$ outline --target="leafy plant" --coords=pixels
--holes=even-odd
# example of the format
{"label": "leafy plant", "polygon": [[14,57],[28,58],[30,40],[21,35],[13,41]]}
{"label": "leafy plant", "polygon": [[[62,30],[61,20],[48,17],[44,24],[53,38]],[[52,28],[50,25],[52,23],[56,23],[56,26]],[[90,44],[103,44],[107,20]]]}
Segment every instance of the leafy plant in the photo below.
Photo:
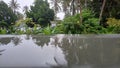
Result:
{"label": "leafy plant", "polygon": [[32,18],[26,18],[24,21],[27,26],[30,27],[34,27],[35,24],[32,20]]}
{"label": "leafy plant", "polygon": [[110,18],[108,18],[107,23],[109,26],[117,27],[120,26],[120,19]]}
{"label": "leafy plant", "polygon": [[0,29],[0,34],[7,34],[7,30],[5,29]]}
{"label": "leafy plant", "polygon": [[52,30],[50,26],[48,26],[44,28],[42,32],[47,35],[48,35],[52,34]]}
{"label": "leafy plant", "polygon": [[1,21],[0,22],[0,27],[3,28],[8,28],[9,27],[7,23],[3,20]]}
{"label": "leafy plant", "polygon": [[115,33],[120,33],[120,19],[110,18],[108,18],[107,24],[109,25],[108,28],[111,29],[112,32]]}

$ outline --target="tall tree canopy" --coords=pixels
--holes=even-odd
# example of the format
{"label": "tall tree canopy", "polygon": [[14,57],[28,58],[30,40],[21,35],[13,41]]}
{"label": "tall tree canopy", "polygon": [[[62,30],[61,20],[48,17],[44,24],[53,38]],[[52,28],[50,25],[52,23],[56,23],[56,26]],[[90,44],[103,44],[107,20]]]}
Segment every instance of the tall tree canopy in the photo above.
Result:
{"label": "tall tree canopy", "polygon": [[11,0],[9,4],[9,5],[13,11],[15,14],[16,12],[16,10],[20,8],[19,3],[17,3],[17,0]]}
{"label": "tall tree canopy", "polygon": [[54,11],[56,15],[58,11],[59,12],[61,9],[60,4],[59,4],[61,0],[51,0],[51,4],[53,5],[52,8]]}
{"label": "tall tree canopy", "polygon": [[46,26],[51,23],[49,22],[53,20],[54,20],[54,11],[53,10],[49,8],[49,2],[48,4],[47,0],[43,1],[44,0],[35,0],[34,5],[30,7],[32,9],[30,10],[26,13],[26,14],[28,18],[32,18],[33,22],[37,23],[35,24],[40,24],[42,26]]}
{"label": "tall tree canopy", "polygon": [[14,24],[14,23],[17,19],[17,17],[14,13],[11,8],[9,8],[7,4],[5,2],[1,1],[0,2],[0,23],[3,23],[4,20],[4,24],[6,21],[6,24],[10,26],[10,25]]}

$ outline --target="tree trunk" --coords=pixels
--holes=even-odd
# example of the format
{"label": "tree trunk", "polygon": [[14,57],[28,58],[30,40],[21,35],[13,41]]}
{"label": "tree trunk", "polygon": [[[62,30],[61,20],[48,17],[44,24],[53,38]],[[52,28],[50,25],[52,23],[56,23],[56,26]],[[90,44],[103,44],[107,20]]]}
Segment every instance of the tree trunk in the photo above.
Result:
{"label": "tree trunk", "polygon": [[106,2],[106,0],[103,0],[101,11],[99,17],[99,23],[101,21],[104,9]]}
{"label": "tree trunk", "polygon": [[72,15],[75,15],[75,4],[74,6],[75,0],[72,0],[72,4],[71,2],[72,8]]}
{"label": "tree trunk", "polygon": [[81,0],[78,0],[78,5],[80,12],[80,23],[82,23],[82,9]]}
{"label": "tree trunk", "polygon": [[87,6],[87,0],[85,0],[85,9]]}

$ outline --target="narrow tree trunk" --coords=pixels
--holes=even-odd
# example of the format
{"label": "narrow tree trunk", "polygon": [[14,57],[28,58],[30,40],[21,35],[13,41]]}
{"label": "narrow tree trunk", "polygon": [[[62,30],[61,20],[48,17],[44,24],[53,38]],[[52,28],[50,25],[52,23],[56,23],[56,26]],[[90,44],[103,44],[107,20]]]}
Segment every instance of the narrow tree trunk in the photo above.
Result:
{"label": "narrow tree trunk", "polygon": [[80,23],[82,23],[82,9],[81,0],[78,0],[78,5],[80,12]]}
{"label": "narrow tree trunk", "polygon": [[75,0],[72,0],[72,5],[71,3],[72,7],[72,15],[75,15],[75,4],[74,6]]}
{"label": "narrow tree trunk", "polygon": [[85,9],[87,6],[87,0],[85,0]]}
{"label": "narrow tree trunk", "polygon": [[104,9],[106,2],[106,0],[103,0],[101,11],[99,17],[99,23],[101,21]]}
{"label": "narrow tree trunk", "polygon": [[16,14],[16,10],[14,9],[13,8],[13,13]]}

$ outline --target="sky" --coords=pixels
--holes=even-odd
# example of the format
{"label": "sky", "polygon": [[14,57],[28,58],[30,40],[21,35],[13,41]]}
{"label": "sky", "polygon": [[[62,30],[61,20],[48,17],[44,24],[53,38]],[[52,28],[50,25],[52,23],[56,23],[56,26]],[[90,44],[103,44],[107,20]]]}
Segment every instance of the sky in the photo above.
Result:
{"label": "sky", "polygon": [[[35,0],[17,0],[17,1],[20,5],[20,7],[18,11],[22,13],[23,13],[23,7],[27,5],[28,6],[32,5],[34,1]],[[57,14],[57,18],[58,17],[61,19],[65,18],[64,17],[64,13],[62,12],[61,12]],[[2,0],[5,2],[6,2],[8,5],[11,0]]]}

